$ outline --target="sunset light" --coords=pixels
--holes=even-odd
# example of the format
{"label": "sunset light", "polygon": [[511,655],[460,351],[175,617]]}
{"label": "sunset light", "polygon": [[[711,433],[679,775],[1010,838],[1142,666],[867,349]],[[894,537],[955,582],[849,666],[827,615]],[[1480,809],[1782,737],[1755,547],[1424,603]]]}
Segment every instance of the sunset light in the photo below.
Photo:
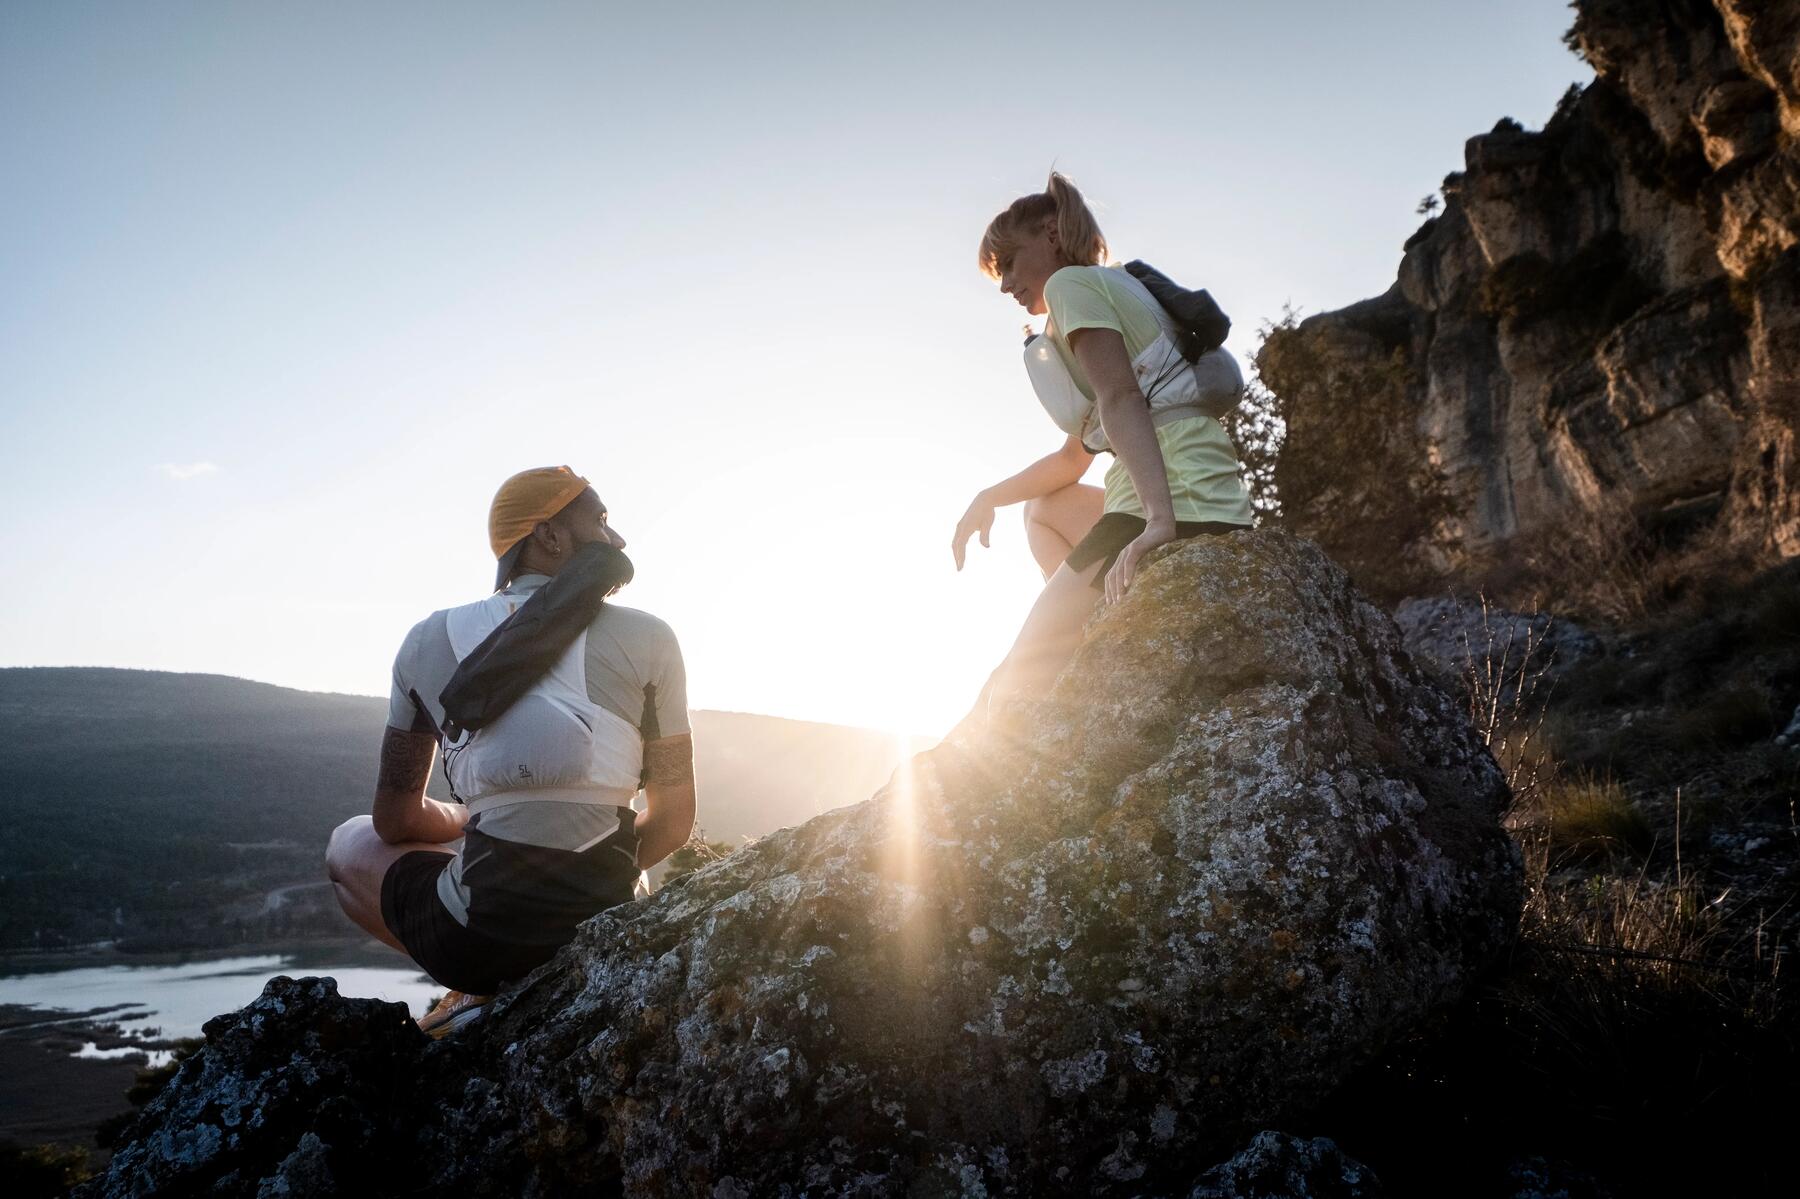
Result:
{"label": "sunset light", "polygon": [[1800,0],[1170,0],[848,3],[5,0],[0,29],[0,576],[0,1179],[24,1196],[1148,1199],[1791,1196],[1800,991]]}

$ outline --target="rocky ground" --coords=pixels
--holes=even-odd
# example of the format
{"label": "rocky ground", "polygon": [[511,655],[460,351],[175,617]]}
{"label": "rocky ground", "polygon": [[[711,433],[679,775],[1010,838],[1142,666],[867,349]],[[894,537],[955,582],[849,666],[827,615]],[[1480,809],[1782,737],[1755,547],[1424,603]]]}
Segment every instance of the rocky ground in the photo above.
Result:
{"label": "rocky ground", "polygon": [[[1519,853],[1500,825],[1506,785],[1454,699],[1403,653],[1396,628],[1312,545],[1266,531],[1183,544],[1148,568],[1127,600],[1095,619],[1080,655],[1052,694],[922,754],[875,798],[775,835],[587,925],[571,947],[450,1044],[423,1042],[396,1009],[338,999],[324,983],[274,984],[257,1005],[209,1025],[207,1046],[146,1109],[93,1193],[323,1187],[329,1180],[415,1176],[454,1194],[1148,1194],[1183,1193],[1257,1134],[1305,1111],[1469,992],[1504,959],[1522,898]],[[1338,1155],[1295,1151],[1280,1158],[1335,1163]]]}
{"label": "rocky ground", "polygon": [[[337,998],[328,984],[287,983],[209,1028],[212,1047],[148,1112],[102,1194],[149,1178],[168,1190],[328,1192],[372,1170],[407,1175],[428,1158],[445,1188],[532,1194],[608,1188],[625,1193],[991,1193],[1107,1189],[1136,1194],[1618,1196],[1678,1190],[1753,1196],[1786,1193],[1778,1145],[1797,1114],[1786,1080],[1800,1062],[1800,1031],[1782,967],[1795,950],[1800,753],[1779,742],[1782,688],[1800,674],[1800,606],[1790,567],[1726,581],[1631,629],[1441,597],[1400,605],[1392,629],[1292,538],[1259,533],[1233,564],[1223,545],[1191,547],[1154,568],[1130,607],[1097,622],[1083,665],[1119,688],[1116,707],[1084,720],[1094,678],[986,733],[965,729],[874,800],[730,858],[675,886],[638,920],[597,922],[578,947],[508,1000],[485,1029],[450,1046],[424,1043],[395,1008]],[[1397,711],[1402,725],[1464,722],[1515,783],[1502,822],[1523,854],[1520,939],[1384,1030],[1278,1021],[1329,980],[1329,1005],[1393,1002],[1330,931],[1347,891],[1281,916],[1282,879],[1308,878],[1310,814],[1279,797],[1320,777],[1341,800],[1370,767],[1433,794],[1413,754],[1382,742]],[[1301,1082],[1275,1095],[1251,1073],[1202,1083],[1194,1062],[1249,1059]],[[1297,679],[1326,680],[1327,708],[1267,703]],[[1237,871],[1250,911],[1220,924],[1218,870]],[[1149,613],[1192,606],[1189,631],[1159,638]],[[1348,756],[1351,773],[1306,774],[1327,745]],[[1768,710],[1748,720],[1736,693],[1763,686]],[[1220,1058],[1208,1022],[1250,1047]],[[1266,1105],[1207,1105],[1229,1087]],[[1190,1063],[1167,1098],[1163,1063]],[[1670,787],[1687,787],[1679,841]],[[1370,868],[1341,858],[1330,869],[1354,880]],[[987,837],[954,836],[974,810]],[[1212,904],[1188,924],[1181,894]],[[1215,949],[1171,955],[1170,937]],[[898,839],[896,821],[931,835]]]}

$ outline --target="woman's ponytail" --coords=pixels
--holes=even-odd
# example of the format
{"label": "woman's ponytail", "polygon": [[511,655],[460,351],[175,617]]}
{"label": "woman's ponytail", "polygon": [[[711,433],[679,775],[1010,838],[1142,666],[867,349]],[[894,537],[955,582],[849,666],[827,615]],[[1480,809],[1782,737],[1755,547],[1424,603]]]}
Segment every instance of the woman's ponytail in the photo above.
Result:
{"label": "woman's ponytail", "polygon": [[1092,213],[1078,190],[1070,180],[1059,172],[1051,171],[1046,192],[1054,205],[1055,223],[1059,246],[1064,256],[1076,265],[1099,265],[1104,263],[1107,251],[1107,244]]}
{"label": "woman's ponytail", "polygon": [[1092,213],[1073,183],[1060,173],[1052,171],[1046,192],[1029,194],[1016,200],[991,221],[982,238],[978,252],[978,264],[982,272],[997,280],[1001,274],[1000,261],[1014,249],[1023,237],[1033,236],[1046,220],[1052,221],[1056,232],[1058,249],[1066,260],[1075,265],[1102,265],[1106,259],[1107,244]]}

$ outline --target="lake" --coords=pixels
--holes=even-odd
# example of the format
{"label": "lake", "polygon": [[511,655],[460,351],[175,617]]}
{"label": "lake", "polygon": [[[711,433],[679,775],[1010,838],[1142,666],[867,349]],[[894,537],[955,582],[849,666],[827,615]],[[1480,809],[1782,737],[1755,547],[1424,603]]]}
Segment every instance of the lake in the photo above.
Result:
{"label": "lake", "polygon": [[[328,975],[337,979],[340,995],[405,1002],[416,1017],[432,997],[444,991],[399,954],[376,947],[366,950],[312,947],[247,955],[142,965],[110,963],[23,973],[17,965],[0,962],[0,1004],[43,1009],[48,1020],[58,1015],[128,1004],[130,1008],[96,1018],[117,1024],[129,1038],[151,1041],[200,1036],[201,1025],[214,1016],[243,1006],[258,997],[266,980],[275,975]],[[88,1049],[89,1056],[111,1056],[131,1049]]]}
{"label": "lake", "polygon": [[336,942],[207,956],[161,955],[138,961],[105,950],[50,959],[0,958],[0,1141],[90,1145],[97,1126],[131,1108],[125,1094],[143,1067],[163,1065],[171,1059],[170,1040],[198,1036],[205,1021],[253,1001],[272,975],[328,975],[338,980],[340,994],[404,1002],[416,1016],[442,988],[426,979],[405,957],[372,942]]}

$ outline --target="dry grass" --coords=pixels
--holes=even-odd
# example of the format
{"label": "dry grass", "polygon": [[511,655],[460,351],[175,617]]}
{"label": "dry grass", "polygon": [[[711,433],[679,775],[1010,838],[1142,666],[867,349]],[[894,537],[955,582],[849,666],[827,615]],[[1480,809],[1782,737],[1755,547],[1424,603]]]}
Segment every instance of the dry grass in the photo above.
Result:
{"label": "dry grass", "polygon": [[[1631,1018],[1655,1022],[1664,1005],[1711,1010],[1724,1021],[1769,1019],[1778,991],[1781,961],[1763,953],[1760,933],[1745,929],[1729,891],[1712,892],[1681,857],[1683,807],[1679,790],[1674,797],[1675,827],[1660,834],[1644,807],[1611,775],[1565,767],[1551,754],[1544,728],[1552,693],[1549,659],[1539,651],[1550,626],[1508,624],[1498,629],[1483,598],[1485,654],[1471,652],[1464,680],[1472,722],[1506,776],[1513,796],[1505,821],[1522,852],[1527,895],[1521,919],[1521,945],[1530,966],[1514,974],[1510,998],[1547,1026],[1611,1042],[1606,1030],[1625,1018],[1620,1006],[1649,1004]],[[1681,711],[1642,724],[1629,735],[1679,747],[1713,745],[1750,735],[1767,736],[1772,708],[1767,688],[1725,685],[1708,692]],[[1785,605],[1758,610],[1758,623],[1774,639],[1788,636],[1794,618]],[[1690,803],[1686,812],[1691,836],[1696,813]]]}
{"label": "dry grass", "polygon": [[1585,620],[1616,626],[1640,622],[1651,611],[1669,565],[1659,560],[1652,542],[1628,502],[1610,492],[1584,514],[1538,533],[1522,551],[1524,584],[1535,590],[1554,588],[1561,607]]}
{"label": "dry grass", "polygon": [[1548,863],[1626,855],[1641,861],[1651,853],[1656,837],[1649,819],[1637,805],[1633,804],[1620,784],[1609,779],[1585,775],[1570,779],[1555,778],[1535,796],[1527,819],[1515,804],[1514,833],[1523,843],[1540,841]]}
{"label": "dry grass", "polygon": [[1463,682],[1471,722],[1504,774],[1516,808],[1532,805],[1551,771],[1543,730],[1553,685],[1548,674],[1554,662],[1541,650],[1552,626],[1527,623],[1521,636],[1518,623],[1509,619],[1497,625],[1485,595],[1481,597],[1483,646],[1479,649],[1464,638],[1465,668]]}
{"label": "dry grass", "polygon": [[667,870],[663,876],[661,885],[666,886],[673,881],[722,859],[729,855],[736,847],[727,842],[708,842],[703,828],[697,824],[690,832],[687,842],[670,856]]}
{"label": "dry grass", "polygon": [[1548,946],[1593,950],[1596,957],[1621,962],[1654,962],[1660,976],[1679,963],[1705,966],[1712,941],[1719,935],[1726,913],[1723,894],[1709,898],[1703,894],[1695,877],[1679,869],[1653,877],[1644,865],[1623,875],[1604,870],[1571,878],[1559,872],[1571,851],[1608,854],[1634,839],[1646,851],[1654,837],[1642,813],[1628,803],[1615,783],[1589,783],[1570,790],[1572,806],[1518,837],[1526,868],[1527,895],[1520,929],[1523,938]]}
{"label": "dry grass", "polygon": [[1526,893],[1518,942],[1509,958],[1463,1003],[1408,1039],[1336,1097],[1327,1115],[1332,1134],[1398,1193],[1441,1194],[1445,1178],[1470,1179],[1466,1192],[1503,1194],[1504,1165],[1523,1150],[1579,1166],[1617,1194],[1791,1195],[1791,1166],[1772,1148],[1790,1139],[1797,1106],[1785,1081],[1800,1067],[1800,1007],[1792,998],[1793,877],[1768,848],[1753,858],[1723,849],[1751,820],[1768,836],[1775,816],[1800,848],[1800,766],[1770,738],[1800,699],[1800,560],[1771,570],[1727,570],[1718,545],[1652,555],[1656,541],[1616,511],[1611,522],[1532,550],[1549,572],[1499,595],[1526,608],[1532,588],[1556,595],[1558,609],[1612,623],[1603,650],[1562,673],[1553,694],[1533,636],[1471,627],[1470,641],[1490,636],[1462,680],[1470,717],[1514,789],[1506,824],[1523,854]]}

